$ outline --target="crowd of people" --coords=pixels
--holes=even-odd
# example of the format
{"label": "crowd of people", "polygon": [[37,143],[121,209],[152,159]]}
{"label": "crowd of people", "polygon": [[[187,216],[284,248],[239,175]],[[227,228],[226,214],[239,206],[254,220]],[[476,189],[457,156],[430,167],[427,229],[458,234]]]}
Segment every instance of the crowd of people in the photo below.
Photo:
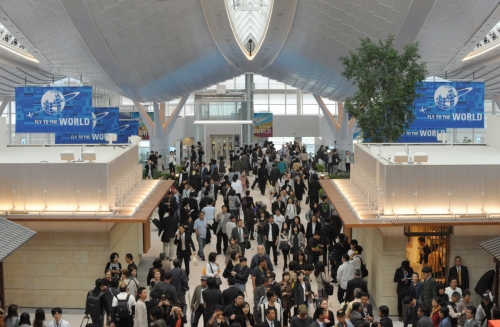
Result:
{"label": "crowd of people", "polygon": [[[175,176],[175,157],[171,152],[169,160],[170,178],[174,183],[158,207],[158,235],[164,250],[149,269],[145,285],[140,285],[132,253],[125,254],[126,267],[119,262],[119,253],[112,253],[102,278],[96,279],[94,287],[85,296],[85,313],[95,327],[179,327],[188,323],[193,326],[226,327],[306,327],[393,327],[388,307],[384,305],[374,309],[370,303],[370,293],[365,278],[368,274],[362,254],[364,248],[354,239],[350,240],[342,233],[342,223],[335,209],[326,196],[321,196],[316,165],[321,163],[336,172],[338,151],[321,148],[312,159],[297,142],[287,144],[277,151],[271,142],[263,145],[245,146],[231,155],[228,169],[223,158],[210,161],[209,165],[202,161],[203,149],[192,147],[190,159],[186,158],[181,175]],[[486,327],[483,323],[495,318],[496,308],[492,303],[491,292],[486,292],[477,308],[471,302],[466,269],[457,256],[455,267],[450,269],[450,286],[440,291],[431,273],[432,268],[425,265],[423,283],[405,260],[396,271],[394,278],[398,293],[398,315],[407,327]],[[17,307],[10,306],[2,327],[24,327],[31,324],[24,312],[18,320]],[[62,309],[56,308],[51,311],[54,319],[48,327],[69,327],[68,323],[61,319]],[[340,309],[334,313],[329,309],[335,285]],[[33,327],[46,327],[44,315],[37,310]],[[191,269],[201,269],[200,282],[189,282]],[[257,186],[265,201],[255,201],[251,193]],[[304,224],[301,215],[303,202],[308,203]],[[247,257],[249,248],[256,248],[257,254]],[[152,153],[149,164],[160,165]],[[346,171],[353,158],[347,153]],[[206,250],[205,245],[215,244],[212,252]],[[186,317],[189,308],[192,316]]]}

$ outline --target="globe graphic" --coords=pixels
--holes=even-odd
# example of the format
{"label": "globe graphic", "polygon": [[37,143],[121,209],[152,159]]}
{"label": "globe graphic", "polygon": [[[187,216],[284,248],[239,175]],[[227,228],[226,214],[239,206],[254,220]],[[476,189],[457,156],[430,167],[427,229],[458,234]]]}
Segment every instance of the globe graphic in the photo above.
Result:
{"label": "globe graphic", "polygon": [[443,110],[449,110],[455,107],[458,101],[458,94],[457,90],[453,87],[449,85],[443,85],[438,88],[435,92],[434,97],[435,102],[438,107]]}
{"label": "globe graphic", "polygon": [[42,96],[41,103],[43,111],[48,114],[53,115],[60,113],[64,108],[65,104],[65,98],[63,94],[56,90],[49,90]]}

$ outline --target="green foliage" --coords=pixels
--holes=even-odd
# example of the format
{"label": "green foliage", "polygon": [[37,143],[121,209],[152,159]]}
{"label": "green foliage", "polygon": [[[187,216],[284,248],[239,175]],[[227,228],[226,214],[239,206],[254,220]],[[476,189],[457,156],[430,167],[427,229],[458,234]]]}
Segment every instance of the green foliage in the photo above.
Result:
{"label": "green foliage", "polygon": [[414,101],[417,96],[416,87],[425,79],[427,72],[425,63],[419,62],[418,43],[407,45],[399,53],[393,46],[394,36],[390,35],[385,42],[379,40],[378,44],[372,42],[369,38],[361,39],[361,44],[356,53],[350,52],[348,56],[341,57],[340,60],[345,69],[342,75],[353,82],[358,89],[354,96],[346,99],[345,108],[357,121],[359,126],[363,131],[364,137],[372,142],[395,142],[403,134],[415,117],[414,112]]}
{"label": "green foliage", "polygon": [[350,174],[330,174],[329,177],[329,179],[348,179],[350,178]]}
{"label": "green foliage", "polygon": [[319,172],[325,172],[325,165],[320,164],[316,164],[316,171]]}
{"label": "green foliage", "polygon": [[182,172],[182,168],[185,166],[181,165],[176,165],[176,171],[177,173],[181,173]]}
{"label": "green foliage", "polygon": [[470,139],[466,136],[464,136],[464,138],[462,142],[463,143],[472,143],[472,140]]}

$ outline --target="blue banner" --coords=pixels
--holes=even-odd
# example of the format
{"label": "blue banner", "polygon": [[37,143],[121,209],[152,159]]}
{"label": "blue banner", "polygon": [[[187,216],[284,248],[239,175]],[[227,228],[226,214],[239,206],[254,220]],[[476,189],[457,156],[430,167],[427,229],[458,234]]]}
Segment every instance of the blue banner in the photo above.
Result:
{"label": "blue banner", "polygon": [[92,91],[92,86],[77,87],[73,86],[45,87],[28,86],[28,87],[15,87],[16,103],[16,133],[91,133],[93,124]]}
{"label": "blue banner", "polygon": [[124,120],[120,119],[119,124],[120,125],[117,140],[116,144],[117,143],[128,143],[128,137],[133,135],[137,135],[138,134],[139,122],[136,120]]}
{"label": "blue banner", "polygon": [[446,129],[414,129],[410,128],[403,134],[399,140],[400,143],[430,143],[441,142],[437,140],[437,135],[441,133],[446,133]]}
{"label": "blue banner", "polygon": [[417,92],[423,96],[415,100],[415,119],[409,128],[432,129],[461,128],[484,128],[484,82],[423,82],[421,87],[417,88]]}
{"label": "blue banner", "polygon": [[119,130],[119,107],[111,107],[109,108],[93,108],[92,118],[93,124],[91,133],[55,133],[55,144],[98,144],[106,143],[105,134],[111,133],[118,134]]}

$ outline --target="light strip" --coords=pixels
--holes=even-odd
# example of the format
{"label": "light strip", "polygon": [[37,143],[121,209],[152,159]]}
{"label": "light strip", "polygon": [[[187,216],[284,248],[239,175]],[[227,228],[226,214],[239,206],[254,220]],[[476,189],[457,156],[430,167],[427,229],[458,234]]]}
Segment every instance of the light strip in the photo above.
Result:
{"label": "light strip", "polygon": [[205,120],[207,121],[201,120],[194,121],[195,126],[196,125],[213,125],[211,124],[232,125],[236,124],[239,125],[252,125],[254,121],[250,120]]}
{"label": "light strip", "polygon": [[24,54],[20,52],[16,51],[15,51],[7,46],[6,46],[0,42],[0,47],[6,50],[32,62],[39,63],[39,61],[30,54]]}
{"label": "light strip", "polygon": [[[463,62],[467,61],[484,54],[500,46],[500,42],[496,42],[498,43],[494,45],[483,50],[484,51],[479,51],[479,52],[473,55],[468,55],[461,61]],[[482,47],[478,49],[481,49],[485,46]]]}

